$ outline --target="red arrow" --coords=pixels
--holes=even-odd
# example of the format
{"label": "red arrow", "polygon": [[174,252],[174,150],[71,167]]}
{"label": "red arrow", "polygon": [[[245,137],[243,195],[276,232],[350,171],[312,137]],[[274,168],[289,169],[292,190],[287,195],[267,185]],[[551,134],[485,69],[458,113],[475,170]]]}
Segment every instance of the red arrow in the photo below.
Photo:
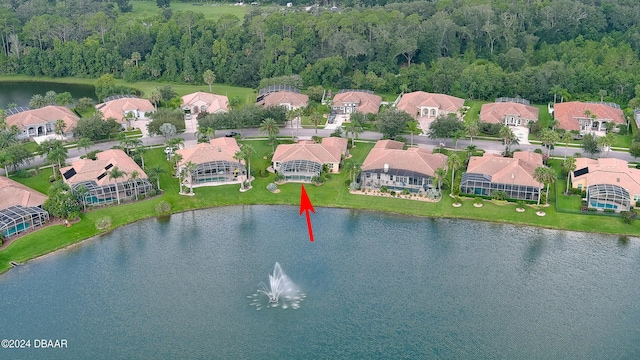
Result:
{"label": "red arrow", "polygon": [[309,211],[316,213],[303,185],[302,186],[301,192],[300,211],[300,216],[304,212],[306,212],[306,217],[308,228],[311,243],[314,241],[312,226]]}

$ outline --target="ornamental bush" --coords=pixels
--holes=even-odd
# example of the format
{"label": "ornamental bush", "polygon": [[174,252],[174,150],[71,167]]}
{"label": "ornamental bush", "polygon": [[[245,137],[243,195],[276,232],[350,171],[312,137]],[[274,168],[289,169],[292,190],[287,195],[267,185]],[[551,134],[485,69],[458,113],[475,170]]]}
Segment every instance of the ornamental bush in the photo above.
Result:
{"label": "ornamental bush", "polygon": [[274,192],[278,189],[276,184],[274,183],[269,183],[267,186],[267,190],[273,193]]}
{"label": "ornamental bush", "polygon": [[171,204],[166,201],[161,201],[155,206],[156,214],[159,216],[165,216],[170,214],[171,210]]}

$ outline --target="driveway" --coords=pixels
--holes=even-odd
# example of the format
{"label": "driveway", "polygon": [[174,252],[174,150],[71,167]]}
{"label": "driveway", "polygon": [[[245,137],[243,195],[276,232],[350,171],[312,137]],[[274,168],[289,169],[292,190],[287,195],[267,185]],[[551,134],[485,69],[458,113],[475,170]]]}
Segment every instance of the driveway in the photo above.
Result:
{"label": "driveway", "polygon": [[530,143],[528,140],[529,133],[529,129],[528,127],[518,126],[514,126],[516,127],[512,127],[512,130],[518,139],[518,143],[521,145],[529,145]]}

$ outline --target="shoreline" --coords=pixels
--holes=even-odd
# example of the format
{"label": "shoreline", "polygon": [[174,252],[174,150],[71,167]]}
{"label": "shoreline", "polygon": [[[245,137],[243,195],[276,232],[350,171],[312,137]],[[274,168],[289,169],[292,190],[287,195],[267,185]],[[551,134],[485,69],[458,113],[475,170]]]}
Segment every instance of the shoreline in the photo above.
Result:
{"label": "shoreline", "polygon": [[[460,216],[444,216],[434,215],[414,214],[370,208],[362,208],[338,206],[320,205],[315,208],[340,209],[379,213],[390,215],[428,219],[440,219],[470,221],[475,221],[487,224],[495,224],[517,226],[524,226],[549,230],[560,231],[568,231],[572,232],[636,238],[640,238],[639,234],[617,233],[610,233],[598,231],[583,231],[543,225],[538,225],[522,222],[521,223],[498,219],[490,220],[487,218],[475,218]],[[86,242],[111,233],[119,228],[155,218],[160,217],[156,215],[151,215],[136,219],[130,222],[119,224],[105,231],[98,232],[89,236],[50,250],[46,252],[21,261],[10,259],[7,260],[8,263],[15,262],[21,265],[59,252],[76,246],[80,246]],[[208,210],[219,208],[237,206],[289,206],[296,207],[297,204],[256,203],[252,204],[238,204],[217,205],[178,210],[168,216],[194,211]],[[0,276],[1,276],[16,266],[11,265],[5,269],[0,269]],[[45,230],[47,227],[36,230],[31,234],[36,234],[41,230]],[[90,219],[84,219],[85,222]]]}

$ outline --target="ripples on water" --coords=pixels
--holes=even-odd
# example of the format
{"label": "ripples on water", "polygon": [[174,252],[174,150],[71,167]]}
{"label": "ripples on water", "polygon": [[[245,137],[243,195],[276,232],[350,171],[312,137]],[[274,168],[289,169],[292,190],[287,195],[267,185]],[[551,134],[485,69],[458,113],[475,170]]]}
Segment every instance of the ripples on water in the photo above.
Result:
{"label": "ripples on water", "polygon": [[[172,359],[177,358],[259,359],[275,357],[296,359],[469,358],[640,359],[640,242],[634,238],[622,243],[615,237],[465,221],[402,217],[369,212],[319,208],[314,218],[315,243],[309,243],[305,219],[292,207],[255,206],[222,208],[173,215],[167,224],[151,220],[134,224],[69,250],[28,263],[0,277],[0,321],[4,338],[67,338],[68,350],[11,352],[0,348],[0,358],[95,359],[132,358]],[[279,260],[306,300],[297,311],[264,311],[269,299],[255,290]]]}

